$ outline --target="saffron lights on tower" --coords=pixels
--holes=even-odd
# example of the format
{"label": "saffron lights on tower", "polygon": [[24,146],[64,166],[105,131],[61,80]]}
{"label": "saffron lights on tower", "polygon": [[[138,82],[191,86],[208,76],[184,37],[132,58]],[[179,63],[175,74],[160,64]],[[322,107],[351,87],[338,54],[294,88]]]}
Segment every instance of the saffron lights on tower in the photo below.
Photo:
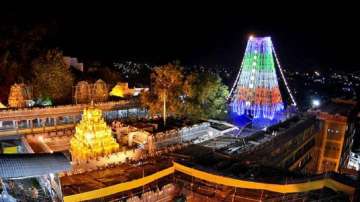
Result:
{"label": "saffron lights on tower", "polygon": [[240,71],[230,95],[232,96],[230,105],[233,112],[237,113],[239,115],[248,115],[254,118],[264,118],[272,120],[277,112],[283,110],[284,108],[278,84],[273,55],[273,47],[270,36],[261,38],[251,36],[248,41],[244,57],[242,63]]}

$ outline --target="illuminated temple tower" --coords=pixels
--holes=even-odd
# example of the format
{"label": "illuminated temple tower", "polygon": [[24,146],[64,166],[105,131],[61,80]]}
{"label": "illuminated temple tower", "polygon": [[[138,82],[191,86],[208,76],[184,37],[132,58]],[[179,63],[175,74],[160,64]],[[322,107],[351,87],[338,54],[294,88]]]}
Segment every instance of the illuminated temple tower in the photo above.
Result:
{"label": "illuminated temple tower", "polygon": [[[233,88],[230,94],[230,106],[232,113],[238,116],[244,116],[254,120],[259,119],[272,120],[276,119],[276,115],[280,112],[284,110],[284,106],[279,87],[277,78],[273,53],[275,54],[272,42],[270,37],[251,37],[249,38],[240,71],[237,77]],[[283,75],[281,68],[280,72],[283,77]],[[285,80],[286,88],[288,89],[286,81]],[[290,95],[292,100],[293,100],[292,94]]]}
{"label": "illuminated temple tower", "polygon": [[119,146],[115,139],[112,136],[111,128],[107,126],[102,116],[102,111],[94,107],[89,107],[91,108],[84,109],[81,122],[76,126],[76,131],[74,136],[71,140],[70,145],[70,150],[73,160],[78,161],[85,160],[102,156],[110,154],[119,150]]}

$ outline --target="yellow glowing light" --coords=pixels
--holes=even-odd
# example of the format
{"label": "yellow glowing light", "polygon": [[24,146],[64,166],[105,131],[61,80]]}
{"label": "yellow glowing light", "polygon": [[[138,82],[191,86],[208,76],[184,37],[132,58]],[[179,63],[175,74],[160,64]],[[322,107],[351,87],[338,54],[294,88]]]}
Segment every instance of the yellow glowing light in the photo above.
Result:
{"label": "yellow glowing light", "polygon": [[102,110],[93,107],[87,108],[89,109],[84,109],[81,122],[76,126],[76,131],[74,136],[70,142],[70,150],[73,160],[86,160],[91,158],[95,158],[99,156],[103,156],[119,151],[119,146],[115,139],[112,136],[111,128],[107,126],[102,116]]}
{"label": "yellow glowing light", "polygon": [[134,89],[130,89],[128,86],[128,83],[124,83],[118,82],[120,83],[117,83],[115,87],[114,86],[110,93],[111,96],[122,97],[128,96],[129,95],[133,95],[135,91]]}
{"label": "yellow glowing light", "polygon": [[172,167],[167,168],[150,175],[134,180],[128,181],[102,188],[77,194],[65,196],[64,199],[65,202],[75,202],[96,199],[107,196],[141,187],[156,181],[177,171],[208,182],[214,183],[227,186],[247,189],[264,190],[279,193],[291,193],[308,192],[314,190],[318,190],[327,187],[337,191],[341,191],[351,195],[355,193],[355,188],[335,180],[329,177],[308,182],[293,183],[287,184],[277,184],[262,182],[256,182],[249,180],[242,180],[213,174],[200,170],[196,169],[174,162]]}
{"label": "yellow glowing light", "polygon": [[120,87],[115,86],[110,93],[111,96],[124,97],[124,93],[123,89],[119,88]]}
{"label": "yellow glowing light", "polygon": [[5,105],[0,102],[0,109],[3,109],[7,108]]}
{"label": "yellow glowing light", "polygon": [[13,154],[18,153],[17,148],[17,146],[12,146],[14,147],[4,147],[3,149],[3,153],[6,154]]}

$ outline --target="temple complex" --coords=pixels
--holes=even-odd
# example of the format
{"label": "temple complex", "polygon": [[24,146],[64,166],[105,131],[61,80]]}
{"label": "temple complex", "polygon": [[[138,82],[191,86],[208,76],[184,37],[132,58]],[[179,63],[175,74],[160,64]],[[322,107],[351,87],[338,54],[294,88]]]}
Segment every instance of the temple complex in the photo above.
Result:
{"label": "temple complex", "polygon": [[70,150],[72,157],[73,161],[80,161],[98,157],[110,154],[119,150],[119,146],[115,139],[112,136],[111,128],[107,126],[102,116],[102,111],[92,106],[83,111],[82,119],[76,127],[76,131],[74,136],[71,140],[70,145]]}
{"label": "temple complex", "polygon": [[9,95],[8,102],[9,107],[14,108],[21,108],[25,107],[26,103],[26,99],[27,100],[31,99],[31,91],[25,84],[21,83],[22,84],[16,84],[15,82],[15,84],[11,86]]}

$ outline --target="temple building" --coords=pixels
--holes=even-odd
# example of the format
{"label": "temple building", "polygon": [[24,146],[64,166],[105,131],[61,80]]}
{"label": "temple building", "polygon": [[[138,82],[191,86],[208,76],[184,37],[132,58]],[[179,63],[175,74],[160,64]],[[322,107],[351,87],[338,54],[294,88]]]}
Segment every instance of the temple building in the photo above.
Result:
{"label": "temple building", "polygon": [[74,94],[74,101],[76,104],[81,103],[89,103],[90,101],[90,91],[91,89],[88,82],[86,81],[79,81],[75,87],[73,94]]}
{"label": "temple building", "polygon": [[107,85],[103,80],[99,79],[93,85],[91,93],[91,99],[95,102],[106,102],[108,99],[108,89]]}
{"label": "temple building", "polygon": [[134,94],[135,90],[136,89],[132,89],[128,87],[128,83],[122,83],[120,82],[116,84],[113,88],[110,93],[110,96],[123,97],[132,96]]}
{"label": "temple building", "polygon": [[22,108],[26,106],[26,101],[32,99],[32,95],[31,88],[22,83],[20,84],[16,84],[15,82],[15,84],[11,86],[9,95],[8,102],[9,107],[14,108]]}
{"label": "temple building", "polygon": [[119,150],[119,146],[115,139],[113,138],[111,128],[107,126],[102,116],[102,111],[92,106],[88,108],[83,111],[82,119],[76,127],[76,131],[74,136],[71,140],[70,145],[70,150],[72,157],[73,161],[80,161],[107,155]]}
{"label": "temple building", "polygon": [[99,79],[94,83],[89,83],[86,81],[82,81],[78,82],[76,86],[74,86],[73,91],[73,99],[74,103],[79,104],[90,103],[90,101],[99,102],[106,102],[108,99],[108,89],[107,85],[103,80]]}
{"label": "temple building", "polygon": [[332,172],[341,172],[345,168],[346,168],[350,158],[351,150],[356,129],[355,123],[358,122],[357,112],[358,114],[357,103],[354,101],[350,100],[333,99],[330,103],[325,104],[318,109],[311,111],[316,115],[319,122],[319,131],[316,140],[315,150],[312,156],[313,156],[317,162],[316,173]]}

